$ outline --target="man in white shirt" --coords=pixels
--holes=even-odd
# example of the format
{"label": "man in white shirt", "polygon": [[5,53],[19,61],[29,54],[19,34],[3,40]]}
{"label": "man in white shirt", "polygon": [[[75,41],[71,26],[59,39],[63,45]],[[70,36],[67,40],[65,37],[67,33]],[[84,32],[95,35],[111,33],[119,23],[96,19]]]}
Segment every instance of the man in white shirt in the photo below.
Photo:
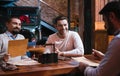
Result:
{"label": "man in white shirt", "polygon": [[55,28],[57,29],[57,32],[49,36],[47,41],[46,44],[54,44],[55,46],[55,50],[50,46],[46,46],[46,50],[50,52],[57,52],[59,56],[66,57],[76,57],[84,55],[84,49],[82,41],[78,33],[73,31],[68,30],[68,25],[69,27],[67,17],[61,16],[59,16],[55,18],[54,21]]}

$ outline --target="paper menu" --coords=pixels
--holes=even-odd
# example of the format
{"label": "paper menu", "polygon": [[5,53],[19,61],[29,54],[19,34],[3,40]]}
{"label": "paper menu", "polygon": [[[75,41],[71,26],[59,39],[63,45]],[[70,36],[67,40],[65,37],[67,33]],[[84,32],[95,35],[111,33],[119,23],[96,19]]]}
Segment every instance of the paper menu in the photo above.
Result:
{"label": "paper menu", "polygon": [[81,57],[77,57],[71,58],[74,60],[78,62],[83,62],[89,65],[90,66],[98,66],[99,64],[99,62],[96,62],[89,59],[83,56]]}
{"label": "paper menu", "polygon": [[31,65],[36,65],[41,64],[37,61],[33,60],[29,58],[25,59],[24,59],[13,61],[12,60],[7,62],[7,63],[20,66]]}
{"label": "paper menu", "polygon": [[21,40],[10,40],[8,43],[8,53],[9,53],[11,57],[21,56],[25,55],[26,51],[27,51],[28,39],[23,39]]}

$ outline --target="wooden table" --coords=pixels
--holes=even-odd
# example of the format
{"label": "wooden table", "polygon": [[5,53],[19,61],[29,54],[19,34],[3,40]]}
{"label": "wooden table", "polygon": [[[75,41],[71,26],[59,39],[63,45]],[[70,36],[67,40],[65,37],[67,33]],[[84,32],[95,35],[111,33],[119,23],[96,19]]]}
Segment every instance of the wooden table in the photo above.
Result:
{"label": "wooden table", "polygon": [[60,61],[57,63],[47,64],[43,64],[28,66],[18,66],[19,68],[19,70],[12,71],[8,71],[4,72],[5,71],[0,71],[0,76],[51,76],[55,75],[66,74],[71,72],[75,70],[76,70],[76,69],[78,66],[79,65],[73,62],[75,61],[70,60],[72,61]]}
{"label": "wooden table", "polygon": [[[12,71],[8,71],[4,72],[5,71],[0,70],[0,76],[50,76],[57,75],[66,74],[77,71],[78,69],[79,63],[73,60],[61,61],[62,60],[58,61],[58,63],[47,64],[43,64],[28,66],[18,66],[19,70]],[[98,62],[90,55],[85,55],[85,57],[95,62]]]}

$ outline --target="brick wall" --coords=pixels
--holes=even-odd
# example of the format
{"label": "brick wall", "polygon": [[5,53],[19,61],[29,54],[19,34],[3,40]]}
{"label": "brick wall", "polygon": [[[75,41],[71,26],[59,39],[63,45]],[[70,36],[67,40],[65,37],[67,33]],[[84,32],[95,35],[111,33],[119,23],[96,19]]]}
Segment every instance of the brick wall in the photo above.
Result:
{"label": "brick wall", "polygon": [[[52,24],[52,19],[57,16],[61,14],[65,15],[66,17],[67,15],[67,0],[43,0],[43,2],[40,2],[41,11],[40,16],[41,14],[41,19],[45,21],[50,24]],[[20,0],[15,3],[17,6],[32,6],[30,7],[38,6],[39,5],[38,0]]]}

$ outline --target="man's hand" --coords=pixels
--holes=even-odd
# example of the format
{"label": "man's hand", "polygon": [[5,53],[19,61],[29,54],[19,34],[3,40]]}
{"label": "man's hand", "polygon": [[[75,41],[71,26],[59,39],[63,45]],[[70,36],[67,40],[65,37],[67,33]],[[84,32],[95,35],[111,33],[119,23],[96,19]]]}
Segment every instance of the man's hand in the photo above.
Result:
{"label": "man's hand", "polygon": [[84,73],[84,70],[87,69],[85,68],[89,66],[89,65],[83,62],[80,62],[79,67],[81,73]]}
{"label": "man's hand", "polygon": [[10,54],[5,54],[3,58],[3,59],[6,63],[9,59]]}
{"label": "man's hand", "polygon": [[55,47],[55,52],[58,53],[59,56],[64,56],[64,53],[58,50],[60,49],[56,48]]}
{"label": "man's hand", "polygon": [[93,51],[92,54],[96,59],[101,60],[103,59],[104,55],[103,53],[97,50],[93,49],[91,50]]}

